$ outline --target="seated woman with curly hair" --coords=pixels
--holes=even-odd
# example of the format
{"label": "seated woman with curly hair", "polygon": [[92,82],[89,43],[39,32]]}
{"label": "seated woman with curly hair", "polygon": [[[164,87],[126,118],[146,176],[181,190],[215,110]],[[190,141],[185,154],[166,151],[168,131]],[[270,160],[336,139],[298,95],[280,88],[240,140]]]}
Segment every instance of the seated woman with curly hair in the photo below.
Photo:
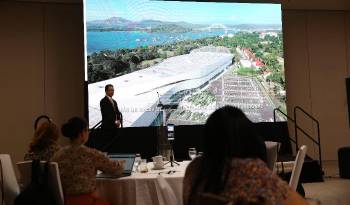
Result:
{"label": "seated woman with curly hair", "polygon": [[60,147],[57,143],[59,136],[59,131],[57,127],[53,122],[48,121],[40,124],[40,125],[35,131],[34,136],[29,146],[29,148],[28,152],[24,155],[24,160],[30,160],[37,159],[47,161],[49,161],[53,156],[60,148]]}

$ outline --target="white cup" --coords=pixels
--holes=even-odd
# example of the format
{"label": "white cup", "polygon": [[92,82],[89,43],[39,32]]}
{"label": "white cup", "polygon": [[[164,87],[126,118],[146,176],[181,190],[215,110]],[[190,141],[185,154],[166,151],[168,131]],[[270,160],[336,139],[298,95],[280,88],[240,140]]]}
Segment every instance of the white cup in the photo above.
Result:
{"label": "white cup", "polygon": [[152,157],[153,162],[155,170],[156,169],[162,169],[164,166],[163,156],[161,155],[156,156]]}

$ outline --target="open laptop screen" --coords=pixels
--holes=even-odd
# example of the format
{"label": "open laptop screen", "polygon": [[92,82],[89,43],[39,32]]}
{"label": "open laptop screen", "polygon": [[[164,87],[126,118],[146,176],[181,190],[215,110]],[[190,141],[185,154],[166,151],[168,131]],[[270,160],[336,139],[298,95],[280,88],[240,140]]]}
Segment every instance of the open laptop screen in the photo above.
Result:
{"label": "open laptop screen", "polygon": [[118,160],[116,161],[125,160],[124,169],[123,173],[126,174],[131,174],[133,167],[135,159],[135,155],[133,154],[112,154],[108,155],[111,160]]}
{"label": "open laptop screen", "polygon": [[[135,154],[109,154],[108,157],[112,160],[123,160],[125,161],[124,168],[122,175],[123,176],[129,176],[131,175],[135,159]],[[117,178],[122,176],[116,174],[112,174],[100,172],[95,176],[98,178]]]}

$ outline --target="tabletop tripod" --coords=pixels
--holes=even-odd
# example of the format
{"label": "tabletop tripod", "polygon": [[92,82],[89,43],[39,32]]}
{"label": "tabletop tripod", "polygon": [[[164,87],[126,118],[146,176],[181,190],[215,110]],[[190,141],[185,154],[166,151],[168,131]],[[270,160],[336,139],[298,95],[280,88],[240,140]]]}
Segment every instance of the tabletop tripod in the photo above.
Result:
{"label": "tabletop tripod", "polygon": [[173,145],[173,141],[175,140],[172,140],[168,139],[170,144],[170,159],[167,163],[163,164],[165,165],[169,163],[170,163],[171,167],[174,167],[174,164],[179,165],[181,165],[175,160],[174,156]]}

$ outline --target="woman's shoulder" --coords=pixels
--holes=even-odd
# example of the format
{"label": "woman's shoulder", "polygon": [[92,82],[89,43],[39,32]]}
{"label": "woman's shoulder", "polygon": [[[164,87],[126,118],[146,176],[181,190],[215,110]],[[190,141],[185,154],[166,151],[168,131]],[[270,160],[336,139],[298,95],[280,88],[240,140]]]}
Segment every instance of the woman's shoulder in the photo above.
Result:
{"label": "woman's shoulder", "polygon": [[33,160],[35,159],[44,160],[46,161],[51,159],[55,154],[60,149],[58,145],[53,144],[46,147],[46,148],[36,152],[27,152],[24,157],[24,160]]}
{"label": "woman's shoulder", "polygon": [[[273,198],[277,201],[282,201],[286,199],[289,188],[288,184],[281,179],[275,174],[267,167],[266,163],[259,159],[250,159],[232,159],[231,163],[231,167],[230,171],[228,187],[229,189],[237,190],[234,188],[241,187],[251,187],[250,185],[254,184],[254,189],[250,190],[251,194],[257,194],[258,192],[265,198],[269,200]],[[232,185],[236,186],[229,188]]]}
{"label": "woman's shoulder", "polygon": [[54,154],[51,160],[53,161],[57,161],[63,157],[61,156],[64,156],[68,149],[68,147],[66,146],[62,147],[60,147]]}
{"label": "woman's shoulder", "polygon": [[87,147],[88,146],[82,145],[78,146],[74,145],[67,145],[67,146],[60,148],[59,149],[57,152],[59,154],[69,153],[70,154],[74,154],[76,153],[80,155],[92,155],[101,154],[103,153],[95,149]]}
{"label": "woman's shoulder", "polygon": [[188,184],[187,183],[191,184],[198,174],[199,173],[201,172],[201,166],[203,161],[203,157],[198,157],[194,159],[193,159],[186,168],[184,179],[184,184]]}
{"label": "woman's shoulder", "polygon": [[262,159],[256,158],[232,158],[231,161],[232,164],[255,164],[259,166],[265,165],[266,167],[266,163],[261,160]]}
{"label": "woman's shoulder", "polygon": [[102,152],[96,149],[88,147],[84,145],[81,145],[76,152],[82,154],[80,155],[90,159],[94,159],[98,158],[105,157],[105,154]]}
{"label": "woman's shoulder", "polygon": [[231,160],[230,166],[230,170],[235,170],[230,173],[232,179],[233,178],[240,177],[244,176],[245,179],[250,180],[251,178],[258,179],[262,181],[268,181],[272,180],[277,181],[280,179],[276,176],[274,176],[273,172],[268,168],[265,162],[259,159],[246,158],[244,159],[239,158],[235,158]]}
{"label": "woman's shoulder", "polygon": [[50,149],[58,151],[59,150],[63,147],[62,146],[56,143],[54,143],[49,146]]}
{"label": "woman's shoulder", "polygon": [[55,143],[53,144],[52,144],[47,147],[45,148],[47,149],[42,150],[42,153],[52,156],[62,148],[57,144]]}
{"label": "woman's shoulder", "polygon": [[253,172],[259,172],[263,171],[264,173],[266,172],[270,172],[272,173],[265,162],[260,159],[254,158],[234,158],[230,160],[232,161],[231,162],[230,166],[233,168],[237,168],[235,169],[244,172],[250,171]]}
{"label": "woman's shoulder", "polygon": [[55,159],[60,157],[64,157],[66,155],[72,155],[72,154],[74,150],[73,150],[71,145],[61,146],[55,146],[55,145],[50,149],[55,150],[55,153],[53,157]]}
{"label": "woman's shoulder", "polygon": [[102,154],[102,152],[96,149],[88,147],[84,145],[83,145],[81,146],[80,147],[81,151],[86,152],[84,153],[88,153],[94,155],[98,154]]}
{"label": "woman's shoulder", "polygon": [[194,172],[197,172],[199,169],[201,165],[202,159],[203,161],[202,157],[198,157],[194,159],[189,163],[189,164],[186,169],[186,174]]}

